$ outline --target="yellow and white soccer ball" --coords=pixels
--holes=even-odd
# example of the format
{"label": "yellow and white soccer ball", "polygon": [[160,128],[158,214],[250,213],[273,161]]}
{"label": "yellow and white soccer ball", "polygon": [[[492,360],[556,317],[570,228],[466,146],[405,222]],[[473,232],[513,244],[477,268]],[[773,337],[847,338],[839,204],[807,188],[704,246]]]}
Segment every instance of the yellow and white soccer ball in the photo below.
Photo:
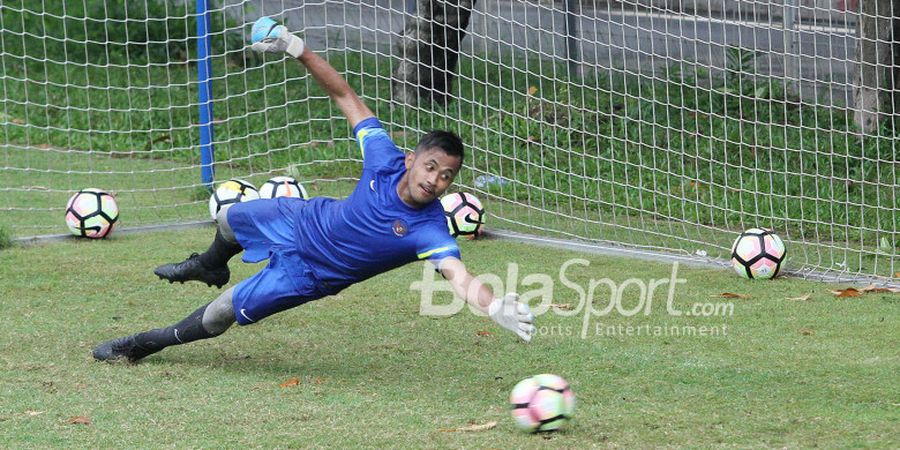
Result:
{"label": "yellow and white soccer ball", "polygon": [[259,199],[260,195],[256,188],[250,183],[240,179],[232,179],[220,184],[211,196],[209,202],[209,211],[213,220],[215,220],[219,211],[236,203],[249,201]]}

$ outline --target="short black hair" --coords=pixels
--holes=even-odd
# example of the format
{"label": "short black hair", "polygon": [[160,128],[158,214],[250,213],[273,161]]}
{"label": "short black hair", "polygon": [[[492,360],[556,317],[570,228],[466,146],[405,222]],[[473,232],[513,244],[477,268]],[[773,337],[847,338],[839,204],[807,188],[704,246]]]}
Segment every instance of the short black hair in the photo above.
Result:
{"label": "short black hair", "polygon": [[461,167],[464,159],[464,150],[463,143],[460,137],[453,132],[441,130],[433,130],[424,135],[420,140],[415,149],[417,153],[421,151],[437,148],[445,152],[447,155],[459,157]]}

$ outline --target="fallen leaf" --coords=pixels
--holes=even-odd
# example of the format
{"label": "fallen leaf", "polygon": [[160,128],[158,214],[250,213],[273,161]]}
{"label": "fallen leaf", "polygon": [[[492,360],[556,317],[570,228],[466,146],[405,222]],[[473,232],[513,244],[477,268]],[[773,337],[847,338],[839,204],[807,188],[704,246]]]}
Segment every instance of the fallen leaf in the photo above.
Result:
{"label": "fallen leaf", "polygon": [[325,379],[321,377],[316,377],[314,378],[313,379],[313,383],[317,385],[320,385],[324,383],[325,381]]}
{"label": "fallen leaf", "polygon": [[483,330],[481,330],[476,332],[476,336],[483,337],[491,336],[492,334],[491,332]]}
{"label": "fallen leaf", "polygon": [[713,295],[710,297],[717,297],[733,299],[743,299],[750,298],[750,295],[732,293],[728,292],[725,292],[717,295]]}
{"label": "fallen leaf", "polygon": [[831,293],[840,298],[853,297],[858,297],[862,295],[860,291],[854,288],[850,287],[842,290],[830,291]]}
{"label": "fallen leaf", "polygon": [[811,295],[812,294],[808,294],[798,297],[786,298],[786,300],[801,301],[807,301],[810,299]]}
{"label": "fallen leaf", "polygon": [[870,285],[861,289],[860,288],[860,292],[867,293],[893,293],[900,292],[900,290],[892,288],[883,287],[879,287],[874,285]]}
{"label": "fallen leaf", "polygon": [[900,272],[896,272],[894,275],[895,278],[900,278]]}
{"label": "fallen leaf", "polygon": [[298,377],[292,377],[280,384],[280,388],[285,388],[294,386],[298,386],[300,383],[300,381]]}
{"label": "fallen leaf", "polygon": [[67,423],[72,424],[89,425],[91,424],[91,420],[89,417],[83,416],[77,416],[70,418],[67,422]]}
{"label": "fallen leaf", "polygon": [[571,304],[565,303],[567,304],[551,304],[550,307],[562,310],[571,310],[572,308]]}
{"label": "fallen leaf", "polygon": [[800,330],[800,333],[807,336],[812,335],[814,334],[813,330],[806,328]]}
{"label": "fallen leaf", "polygon": [[473,432],[484,431],[492,429],[496,427],[497,423],[496,421],[492,421],[482,424],[471,424],[467,426],[456,428],[442,428],[437,431],[441,432]]}
{"label": "fallen leaf", "polygon": [[538,92],[538,88],[535,86],[530,86],[527,91],[529,96],[533,96],[534,95]]}

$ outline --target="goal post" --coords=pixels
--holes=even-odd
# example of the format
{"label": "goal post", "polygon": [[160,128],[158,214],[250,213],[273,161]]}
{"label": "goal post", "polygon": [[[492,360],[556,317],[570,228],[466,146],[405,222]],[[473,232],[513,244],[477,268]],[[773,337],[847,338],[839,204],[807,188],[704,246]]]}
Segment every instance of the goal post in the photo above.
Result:
{"label": "goal post", "polygon": [[196,31],[198,99],[199,133],[199,147],[201,166],[200,182],[212,191],[214,180],[214,140],[212,94],[212,79],[213,70],[210,54],[212,50],[211,41],[209,33],[210,22],[208,0],[195,0],[197,19]]}

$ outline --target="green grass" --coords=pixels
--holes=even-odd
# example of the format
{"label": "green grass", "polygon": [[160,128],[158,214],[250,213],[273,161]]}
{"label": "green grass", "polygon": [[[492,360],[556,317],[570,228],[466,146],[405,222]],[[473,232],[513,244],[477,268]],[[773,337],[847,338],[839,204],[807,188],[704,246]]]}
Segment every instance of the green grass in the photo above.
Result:
{"label": "green grass", "polygon": [[[590,446],[629,447],[861,447],[896,448],[900,443],[897,339],[898,294],[875,294],[841,300],[827,292],[835,287],[794,279],[747,283],[725,270],[680,267],[674,305],[683,311],[695,302],[734,302],[733,315],[725,317],[669,317],[662,297],[655,297],[651,314],[628,317],[616,313],[591,319],[586,339],[579,337],[584,315],[565,317],[550,312],[537,318],[543,332],[528,346],[484,320],[465,312],[445,319],[418,315],[419,296],[408,287],[422,276],[422,265],[409,265],[350,288],[338,295],[266,319],[258,325],[232,329],[216,339],[168,349],[135,366],[98,364],[90,359],[90,349],[99,341],[176,321],[216,295],[217,290],[194,284],[170,285],[151,275],[156,264],[180,259],[208,245],[211,227],[168,233],[114,234],[103,242],[76,240],[29,247],[16,246],[0,252],[0,295],[5,309],[0,321],[0,442],[11,448],[309,447],[582,448]],[[644,280],[670,277],[668,264],[607,258],[494,241],[462,242],[468,267],[475,273],[496,273],[505,281],[508,261],[519,264],[519,277],[541,271],[555,280],[553,303],[579,303],[572,290],[559,283],[557,270],[568,258],[585,258],[591,265],[571,267],[566,276],[581,287],[604,276],[618,283],[634,277]],[[577,396],[576,418],[564,432],[543,436],[523,434],[514,428],[506,406],[509,391],[519,379],[541,372],[558,373],[570,382]],[[608,336],[593,334],[595,323],[617,326],[728,326],[726,335],[700,337]],[[496,429],[474,433],[447,433],[438,430],[498,420]],[[235,281],[249,276],[260,266],[232,263]],[[751,296],[732,300],[711,297],[727,291]],[[89,416],[91,426],[67,424],[74,416]],[[637,291],[628,289],[622,303],[631,308]],[[294,376],[301,385],[282,389],[279,384]],[[787,300],[809,294],[809,301]],[[536,286],[519,286],[520,293]]]}
{"label": "green grass", "polygon": [[0,250],[12,246],[12,240],[11,235],[9,231],[6,226],[0,224]]}

